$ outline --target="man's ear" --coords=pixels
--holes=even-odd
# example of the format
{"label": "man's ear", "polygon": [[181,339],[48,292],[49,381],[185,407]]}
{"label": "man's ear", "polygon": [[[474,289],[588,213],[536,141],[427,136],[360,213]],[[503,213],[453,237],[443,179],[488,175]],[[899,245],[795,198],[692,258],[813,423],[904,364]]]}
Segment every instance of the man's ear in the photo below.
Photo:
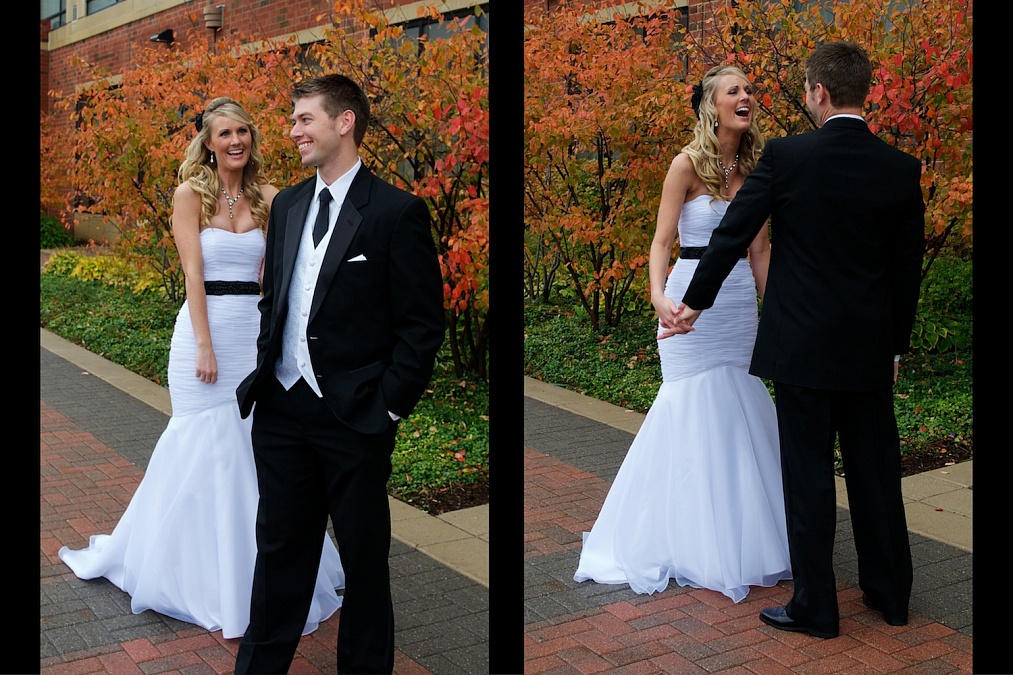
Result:
{"label": "man's ear", "polygon": [[353,134],[355,126],[355,113],[351,110],[344,110],[339,116],[339,123],[338,130],[341,136]]}
{"label": "man's ear", "polygon": [[817,101],[820,105],[830,103],[830,98],[829,93],[822,83],[818,83],[814,86]]}

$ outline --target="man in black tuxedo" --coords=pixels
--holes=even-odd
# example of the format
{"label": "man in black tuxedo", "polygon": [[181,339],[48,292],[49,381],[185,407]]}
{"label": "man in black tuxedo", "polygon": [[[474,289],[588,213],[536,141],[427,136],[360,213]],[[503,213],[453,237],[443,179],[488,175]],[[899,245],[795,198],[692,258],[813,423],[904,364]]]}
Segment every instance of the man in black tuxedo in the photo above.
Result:
{"label": "man in black tuxedo", "polygon": [[292,93],[294,105],[291,134],[304,165],[318,168],[315,176],[280,192],[272,204],[268,228],[257,368],[236,390],[243,417],[254,407],[252,436],[260,493],[256,535],[258,545],[249,624],[238,651],[235,673],[285,673],[291,664],[308,613],[321,555],[321,541],[330,515],[346,580],[337,641],[338,673],[392,673],[394,656],[394,629],[388,565],[391,525],[386,489],[398,420],[410,414],[427,387],[445,330],[441,273],[424,201],[377,178],[357,156],[369,119],[369,102],[359,86],[347,77],[331,74],[296,84]]}
{"label": "man in black tuxedo", "polygon": [[897,378],[899,355],[907,351],[918,298],[920,269],[924,248],[924,204],[920,187],[921,161],[886,144],[871,133],[861,114],[871,83],[871,64],[863,48],[848,41],[820,44],[806,62],[805,99],[821,128],[799,136],[771,139],[716,230],[683,299],[679,321],[665,335],[688,333],[700,312],[711,306],[724,278],[769,216],[772,241],[768,278],[750,372],[773,381],[778,418],[788,534],[794,589],[789,604],[762,610],[760,620],[776,628],[829,638],[839,635],[839,615],[833,567],[836,510],[833,453],[835,438],[840,442],[864,602],[893,626],[907,623],[912,578],[912,566],[901,487],[899,439],[891,390]]}

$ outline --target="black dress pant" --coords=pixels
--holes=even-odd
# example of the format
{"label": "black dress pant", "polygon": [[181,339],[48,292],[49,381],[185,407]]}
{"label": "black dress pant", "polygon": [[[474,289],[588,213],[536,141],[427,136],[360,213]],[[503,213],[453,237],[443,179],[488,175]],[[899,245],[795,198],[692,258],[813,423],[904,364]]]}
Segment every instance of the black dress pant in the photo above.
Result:
{"label": "black dress pant", "polygon": [[390,514],[386,488],[397,423],[381,434],[363,435],[340,423],[302,379],[287,392],[274,378],[270,392],[259,399],[253,412],[253,448],[261,493],[256,528],[258,549],[252,593],[250,625],[241,641],[235,673],[285,673],[289,668],[307,618],[320,560],[322,536],[330,515],[346,580],[337,641],[338,673],[392,673],[394,656],[394,625],[389,576]]}
{"label": "black dress pant", "polygon": [[835,439],[839,440],[859,569],[859,585],[877,607],[890,616],[907,617],[913,575],[907,527],[901,489],[901,471],[899,438],[894,411],[892,389],[858,392],[817,390],[774,382],[780,441],[787,524],[794,592],[786,611],[792,619],[830,630],[840,627],[833,562],[836,521],[836,498],[833,450]]}

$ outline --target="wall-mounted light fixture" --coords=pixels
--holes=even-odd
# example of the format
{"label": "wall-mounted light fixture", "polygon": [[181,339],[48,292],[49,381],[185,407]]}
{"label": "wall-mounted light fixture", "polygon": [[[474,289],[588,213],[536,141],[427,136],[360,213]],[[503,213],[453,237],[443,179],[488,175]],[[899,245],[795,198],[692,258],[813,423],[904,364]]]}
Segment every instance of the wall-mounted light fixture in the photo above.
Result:
{"label": "wall-mounted light fixture", "polygon": [[150,37],[149,40],[153,42],[168,44],[174,43],[175,38],[173,29],[166,29],[157,34]]}
{"label": "wall-mounted light fixture", "polygon": [[209,6],[204,9],[204,20],[206,28],[217,30],[222,28],[223,24],[224,9],[224,5],[220,5],[216,6]]}

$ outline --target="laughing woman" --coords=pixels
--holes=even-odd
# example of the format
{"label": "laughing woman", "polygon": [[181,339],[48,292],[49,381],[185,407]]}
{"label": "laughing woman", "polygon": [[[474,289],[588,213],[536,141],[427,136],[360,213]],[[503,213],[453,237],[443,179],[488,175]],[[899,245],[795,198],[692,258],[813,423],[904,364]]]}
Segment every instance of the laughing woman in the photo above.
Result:
{"label": "laughing woman", "polygon": [[[591,532],[586,532],[575,580],[628,585],[638,594],[664,591],[671,579],[680,585],[714,590],[739,603],[753,586],[771,586],[792,576],[788,551],[775,406],[763,382],[747,372],[758,323],[757,297],[763,297],[770,249],[765,225],[724,282],[714,306],[697,321],[698,331],[658,341],[663,383],[619,470]],[[714,229],[761,152],[762,142],[755,119],[756,106],[752,86],[741,69],[720,65],[709,71],[695,89],[692,103],[698,118],[692,141],[673,160],[664,183],[649,265],[652,301],[659,319],[659,332],[674,325],[674,313]],[[676,235],[680,244],[679,258],[668,274]],[[705,319],[712,330],[701,329]]]}

